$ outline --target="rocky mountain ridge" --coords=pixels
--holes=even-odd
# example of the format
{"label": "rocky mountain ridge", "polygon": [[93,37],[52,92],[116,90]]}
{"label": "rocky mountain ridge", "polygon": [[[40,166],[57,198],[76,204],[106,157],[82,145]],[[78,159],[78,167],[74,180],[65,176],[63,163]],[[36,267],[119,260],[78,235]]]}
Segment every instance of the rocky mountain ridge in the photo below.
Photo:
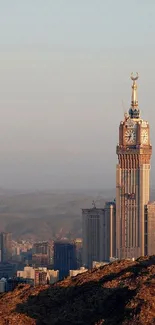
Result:
{"label": "rocky mountain ridge", "polygon": [[73,278],[68,278],[51,286],[42,286],[34,288],[27,285],[21,285],[13,292],[2,294],[0,301],[0,325],[42,325],[46,324],[55,325],[114,325],[118,324],[127,325],[155,325],[155,256],[139,258],[137,261],[126,260],[118,261],[102,267],[79,275]]}

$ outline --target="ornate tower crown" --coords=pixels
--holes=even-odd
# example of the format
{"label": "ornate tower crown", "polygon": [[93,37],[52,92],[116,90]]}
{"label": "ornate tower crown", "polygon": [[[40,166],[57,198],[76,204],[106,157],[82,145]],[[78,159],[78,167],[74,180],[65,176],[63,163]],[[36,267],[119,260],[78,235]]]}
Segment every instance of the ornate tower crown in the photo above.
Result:
{"label": "ornate tower crown", "polygon": [[138,106],[137,89],[137,85],[136,80],[137,80],[139,76],[137,72],[135,77],[132,72],[131,74],[131,80],[133,81],[132,88],[131,106],[131,108],[129,110],[129,114],[130,118],[134,118],[135,119],[140,117],[140,111]]}

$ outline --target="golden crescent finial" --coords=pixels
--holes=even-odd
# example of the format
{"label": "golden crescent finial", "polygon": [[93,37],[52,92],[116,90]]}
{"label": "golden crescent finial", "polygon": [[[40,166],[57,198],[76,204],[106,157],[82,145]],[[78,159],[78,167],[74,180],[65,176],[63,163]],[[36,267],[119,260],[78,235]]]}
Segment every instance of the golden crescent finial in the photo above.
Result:
{"label": "golden crescent finial", "polygon": [[139,78],[138,72],[137,71],[135,77],[133,71],[131,74],[131,80],[135,81],[136,80]]}

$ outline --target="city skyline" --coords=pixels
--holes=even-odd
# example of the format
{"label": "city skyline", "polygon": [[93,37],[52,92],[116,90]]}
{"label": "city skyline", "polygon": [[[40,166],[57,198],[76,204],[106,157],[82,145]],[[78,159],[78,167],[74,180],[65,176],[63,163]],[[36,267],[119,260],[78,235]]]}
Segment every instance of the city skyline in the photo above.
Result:
{"label": "city skyline", "polygon": [[[128,92],[130,81],[127,77],[131,71],[139,71],[140,77],[139,87],[140,107],[146,120],[150,121],[152,133],[151,143],[154,147],[154,91],[153,86],[155,82],[154,63],[155,47],[153,43],[155,27],[154,15],[155,11],[155,4],[151,1],[146,2],[131,1],[127,5],[122,1],[89,1],[89,5],[81,0],[77,3],[70,1],[47,1],[46,5],[39,1],[32,2],[28,0],[25,4],[15,0],[13,4],[3,3],[0,14],[1,26],[1,49],[0,78],[1,92],[0,96],[1,114],[0,142],[1,154],[0,169],[1,187],[20,189],[35,189],[60,188],[64,189],[81,188],[115,188],[115,171],[113,167],[117,159],[115,151],[118,135],[118,126],[124,110],[128,110],[130,103],[130,98]],[[154,172],[155,158],[153,153],[151,178],[153,187],[155,187],[155,177]],[[111,129],[107,126],[111,123]]]}
{"label": "city skyline", "polygon": [[120,121],[118,143],[116,150],[118,161],[116,167],[116,198],[111,202],[106,202],[102,208],[97,208],[94,201],[92,209],[82,209],[82,227],[83,249],[83,265],[88,268],[92,267],[94,261],[102,262],[109,261],[114,258],[121,259],[136,259],[141,256],[151,255],[154,254],[155,244],[155,236],[154,231],[155,221],[155,201],[150,201],[150,173],[152,150],[152,146],[150,140],[150,129],[149,122],[144,120],[139,107],[137,87],[137,81],[139,77],[138,71],[134,74],[132,71],[131,76],[132,85],[131,88],[131,102],[129,110],[124,115]]}

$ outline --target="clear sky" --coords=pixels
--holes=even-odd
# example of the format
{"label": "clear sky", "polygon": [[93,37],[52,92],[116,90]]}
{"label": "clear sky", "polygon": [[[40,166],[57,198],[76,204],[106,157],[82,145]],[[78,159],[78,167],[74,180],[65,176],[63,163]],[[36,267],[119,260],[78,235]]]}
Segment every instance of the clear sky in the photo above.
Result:
{"label": "clear sky", "polygon": [[[151,123],[151,141],[154,149],[155,147],[155,0],[149,0],[26,0],[0,0],[0,151],[0,187],[23,189],[65,188],[111,188],[115,186],[116,154],[116,145],[118,141],[118,125],[123,116],[123,110],[130,108],[131,86],[130,73],[138,70],[140,77],[138,84],[139,103],[143,117]],[[153,150],[151,178],[153,187],[155,187],[155,155]]]}

